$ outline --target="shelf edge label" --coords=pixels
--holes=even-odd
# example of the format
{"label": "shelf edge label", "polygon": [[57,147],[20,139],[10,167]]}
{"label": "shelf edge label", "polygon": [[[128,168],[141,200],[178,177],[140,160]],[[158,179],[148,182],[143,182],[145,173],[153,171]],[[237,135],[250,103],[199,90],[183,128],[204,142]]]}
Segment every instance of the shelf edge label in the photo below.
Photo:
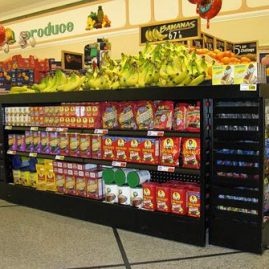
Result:
{"label": "shelf edge label", "polygon": [[5,126],[5,130],[12,130],[13,126]]}
{"label": "shelf edge label", "polygon": [[103,134],[104,135],[108,133],[108,129],[95,129],[94,132],[94,134]]}
{"label": "shelf edge label", "polygon": [[255,84],[240,84],[240,91],[250,91],[252,92],[257,91],[257,85]]}
{"label": "shelf edge label", "polygon": [[65,156],[57,155],[55,156],[55,160],[64,160],[65,158]]}
{"label": "shelf edge label", "polygon": [[147,134],[147,136],[158,137],[163,137],[164,135],[164,131],[148,131]]}
{"label": "shelf edge label", "polygon": [[165,166],[160,166],[160,164],[157,168],[157,171],[164,172],[169,172],[174,173],[175,171],[175,167]]}
{"label": "shelf edge label", "polygon": [[7,153],[9,155],[16,155],[16,151],[10,150],[8,150]]}
{"label": "shelf edge label", "polygon": [[35,157],[33,158],[37,157],[37,153],[31,152],[33,153],[29,153],[29,157]]}
{"label": "shelf edge label", "polygon": [[126,162],[114,161],[112,162],[112,166],[117,167],[123,167],[123,168],[127,166],[127,163]]}
{"label": "shelf edge label", "polygon": [[38,131],[39,129],[39,127],[33,127],[35,126],[31,127],[30,126],[30,131]]}

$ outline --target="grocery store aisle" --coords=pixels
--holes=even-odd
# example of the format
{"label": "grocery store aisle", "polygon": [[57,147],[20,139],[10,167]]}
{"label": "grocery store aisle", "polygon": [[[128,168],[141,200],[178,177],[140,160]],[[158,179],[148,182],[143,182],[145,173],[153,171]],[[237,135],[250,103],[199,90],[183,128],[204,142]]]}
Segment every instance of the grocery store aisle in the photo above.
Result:
{"label": "grocery store aisle", "polygon": [[122,269],[126,268],[139,269],[175,268],[179,269],[192,268],[206,269],[211,268],[225,268],[263,269],[268,268],[269,260],[269,251],[265,252],[263,256],[259,256],[213,246],[202,248],[160,239],[111,228],[57,215],[12,204],[0,200],[0,269],[26,269],[33,268],[37,269],[79,268],[111,268]]}

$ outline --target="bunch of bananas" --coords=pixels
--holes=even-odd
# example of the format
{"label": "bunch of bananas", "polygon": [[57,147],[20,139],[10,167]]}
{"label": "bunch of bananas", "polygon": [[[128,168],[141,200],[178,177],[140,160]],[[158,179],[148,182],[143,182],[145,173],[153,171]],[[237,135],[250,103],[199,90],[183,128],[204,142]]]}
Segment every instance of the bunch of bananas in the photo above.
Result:
{"label": "bunch of bananas", "polygon": [[167,34],[163,35],[165,34],[160,33],[160,31],[156,28],[151,29],[153,30],[148,29],[145,33],[145,38],[146,36],[147,41],[151,42],[156,41],[161,41],[165,39],[166,37],[167,39]]}

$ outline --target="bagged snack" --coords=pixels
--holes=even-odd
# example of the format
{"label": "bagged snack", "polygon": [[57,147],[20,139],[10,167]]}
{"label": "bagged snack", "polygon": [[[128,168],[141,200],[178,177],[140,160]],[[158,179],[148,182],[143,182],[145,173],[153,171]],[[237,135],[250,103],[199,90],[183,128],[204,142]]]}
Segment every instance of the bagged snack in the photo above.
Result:
{"label": "bagged snack", "polygon": [[155,209],[156,211],[156,187],[159,185],[153,182],[147,182],[142,185],[143,189],[143,201],[144,199],[143,208],[145,209],[154,211]]}
{"label": "bagged snack", "polygon": [[182,131],[184,131],[186,128],[186,122],[187,106],[189,105],[182,103],[177,103],[175,109],[174,108],[173,126],[173,130]]}
{"label": "bagged snack", "polygon": [[105,129],[109,129],[118,128],[118,104],[116,103],[111,102],[109,103],[104,103],[103,113],[102,116],[103,128]]}
{"label": "bagged snack", "polygon": [[135,107],[134,103],[130,102],[121,102],[119,106],[119,115],[118,119],[119,123],[119,127],[122,129],[135,129],[137,128],[135,118]]}
{"label": "bagged snack", "polygon": [[158,211],[167,212],[171,212],[171,207],[170,190],[170,185],[168,184],[161,184],[156,187],[156,199],[157,209]]}
{"label": "bagged snack", "polygon": [[129,140],[128,147],[127,147],[129,150],[129,155],[127,159],[129,162],[133,162],[137,163],[141,162],[142,158],[142,150],[141,146],[140,146],[143,140],[142,138],[130,138]]}
{"label": "bagged snack", "polygon": [[152,139],[146,138],[148,139],[142,138],[142,143],[140,144],[141,150],[142,163],[153,164],[158,164],[159,158],[159,139]]}
{"label": "bagged snack", "polygon": [[199,169],[200,167],[200,139],[196,138],[183,138],[182,155],[183,167],[186,168]]}
{"label": "bagged snack", "polygon": [[128,148],[128,144],[129,138],[127,137],[116,137],[115,146],[115,152],[116,160],[123,161],[127,161],[127,158],[129,154]]}
{"label": "bagged snack", "polygon": [[45,190],[46,188],[46,175],[45,166],[41,164],[36,164],[37,175],[38,177],[37,181],[37,185],[36,186],[38,190]]}
{"label": "bagged snack", "polygon": [[56,191],[56,180],[52,165],[45,165],[46,181],[46,190],[51,191]]}
{"label": "bagged snack", "polygon": [[195,186],[190,186],[190,188],[187,192],[187,206],[188,210],[187,215],[193,217],[199,218],[200,216],[200,188]]}
{"label": "bagged snack", "polygon": [[175,214],[184,215],[188,214],[187,213],[186,194],[187,190],[185,186],[183,185],[175,184],[170,188],[171,204],[171,212]]}
{"label": "bagged snack", "polygon": [[179,160],[181,145],[181,138],[179,137],[172,137],[170,138],[161,138],[160,143],[160,164],[162,165],[175,166],[179,166]]}
{"label": "bagged snack", "polygon": [[138,129],[142,130],[145,129],[152,129],[153,125],[154,117],[154,106],[153,102],[149,101],[141,101],[136,104],[135,116],[136,122]]}
{"label": "bagged snack", "polygon": [[102,142],[102,151],[103,155],[102,159],[107,160],[115,160],[115,143],[117,139],[116,137],[104,136],[103,135]]}
{"label": "bagged snack", "polygon": [[171,101],[160,101],[157,105],[157,106],[154,119],[154,129],[161,130],[171,130],[172,128],[173,119],[174,107],[174,103]]}
{"label": "bagged snack", "polygon": [[88,134],[80,134],[80,142],[79,149],[80,157],[90,158],[91,156],[91,136]]}
{"label": "bagged snack", "polygon": [[200,130],[200,104],[198,101],[197,105],[193,106],[194,105],[189,105],[187,109],[186,118],[186,130],[192,132],[199,132]]}

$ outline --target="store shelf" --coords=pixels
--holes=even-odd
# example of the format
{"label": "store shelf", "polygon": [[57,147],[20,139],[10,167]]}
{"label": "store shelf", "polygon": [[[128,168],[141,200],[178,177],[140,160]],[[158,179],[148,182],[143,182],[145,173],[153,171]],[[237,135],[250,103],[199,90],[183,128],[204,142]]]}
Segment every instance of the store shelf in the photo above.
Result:
{"label": "store shelf", "polygon": [[[35,157],[38,158],[57,160],[68,161],[66,162],[85,163],[89,163],[93,164],[110,166],[121,167],[123,167],[119,165],[119,166],[113,164],[113,161],[103,160],[85,158],[75,157],[63,156],[57,155],[41,154],[37,153]],[[158,171],[158,165],[141,164],[133,163],[127,163],[124,167],[137,169],[141,170]],[[183,168],[176,167],[174,171],[172,172],[183,174],[197,175],[198,177],[200,174],[200,170]],[[11,156],[16,155],[29,157],[33,157],[30,152],[25,152],[15,151],[13,152],[7,152],[7,154]],[[165,166],[165,168],[169,168],[167,167]]]}
{"label": "store shelf", "polygon": [[151,134],[146,130],[115,130],[97,129],[93,129],[73,128],[69,128],[43,127],[39,127],[17,126],[5,126],[6,131],[28,131],[32,130],[37,131],[46,131],[67,132],[72,133],[95,134],[99,134],[104,133],[108,135],[126,136],[143,137],[181,137],[196,138],[200,138],[200,132],[190,132],[168,131],[150,130]]}
{"label": "store shelf", "polygon": [[109,204],[94,200],[73,196],[64,195],[50,192],[40,191],[27,187],[17,185],[0,183],[0,197],[10,202],[63,215],[89,221],[100,224],[119,228],[172,240],[188,243],[200,246],[205,246],[205,240],[203,232],[204,228],[202,220],[185,216],[181,216],[159,212],[155,212],[140,210],[130,206],[123,206],[115,204]]}

